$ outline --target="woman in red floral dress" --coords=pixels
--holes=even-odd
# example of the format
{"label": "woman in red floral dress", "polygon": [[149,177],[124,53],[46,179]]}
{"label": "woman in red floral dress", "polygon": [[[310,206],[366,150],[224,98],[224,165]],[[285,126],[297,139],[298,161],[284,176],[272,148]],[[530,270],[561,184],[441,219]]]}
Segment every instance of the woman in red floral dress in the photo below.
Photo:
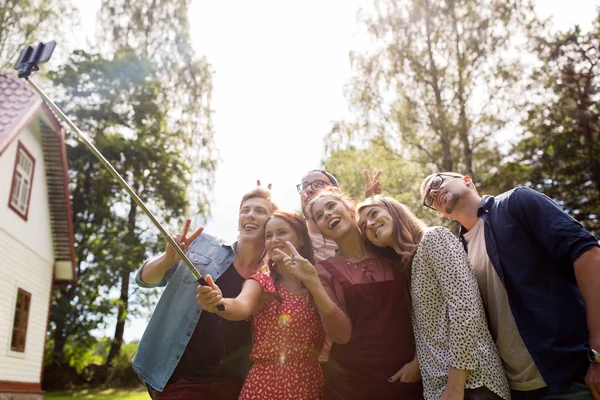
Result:
{"label": "woman in red floral dress", "polygon": [[[298,214],[275,211],[265,226],[265,246],[269,260],[269,272],[257,273],[248,279],[238,297],[234,299],[222,299],[220,290],[209,275],[205,278],[209,286],[199,287],[197,299],[204,311],[217,313],[227,320],[243,320],[249,318],[253,321],[254,346],[250,356],[254,363],[248,375],[240,395],[239,399],[322,399],[324,386],[323,374],[318,360],[325,338],[321,320],[314,299],[303,283],[292,274],[290,268],[285,266],[284,260],[293,259],[294,255],[303,260],[313,261],[313,249],[304,219]],[[225,311],[221,312],[216,309],[216,304],[225,304]]]}

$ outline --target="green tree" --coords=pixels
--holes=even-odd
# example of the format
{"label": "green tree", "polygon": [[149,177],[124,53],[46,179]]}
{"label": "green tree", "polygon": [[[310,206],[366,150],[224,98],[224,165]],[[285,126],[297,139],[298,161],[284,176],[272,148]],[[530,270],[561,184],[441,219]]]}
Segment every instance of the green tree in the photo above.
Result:
{"label": "green tree", "polygon": [[189,29],[189,20],[188,11],[192,0],[102,0],[99,17],[103,28],[100,40],[101,48],[111,50],[124,48],[131,49],[142,58],[153,60],[159,72],[156,77],[160,84],[158,100],[163,108],[170,110],[167,122],[170,131],[181,137],[180,152],[193,165],[191,186],[188,190],[192,212],[205,216],[210,212],[208,194],[214,183],[214,173],[216,166],[216,150],[214,146],[211,100],[212,88],[212,74],[211,67],[205,57],[198,56],[193,49]]}
{"label": "green tree", "polygon": [[[214,183],[214,173],[216,166],[216,151],[214,146],[210,104],[212,87],[212,76],[209,65],[205,58],[197,57],[190,42],[188,11],[191,1],[187,0],[102,0],[100,12],[100,21],[103,27],[100,43],[101,48],[114,50],[123,49],[131,50],[142,59],[151,60],[156,69],[154,77],[157,83],[154,101],[161,110],[168,110],[163,121],[166,130],[177,138],[177,142],[170,143],[192,168],[187,193],[190,199],[190,213],[206,216],[209,212],[209,192]],[[107,360],[107,365],[117,356],[121,345],[128,305],[125,300],[129,284],[124,269],[120,284],[121,296],[113,344]],[[128,229],[132,229],[135,217],[128,215]]]}
{"label": "green tree", "polygon": [[70,1],[66,0],[3,0],[0,4],[0,70],[11,68],[14,64],[20,50],[27,45],[32,45],[39,41],[54,39],[53,35],[63,31],[67,21],[75,15]]}
{"label": "green tree", "polygon": [[363,169],[367,169],[372,177],[377,170],[381,169],[383,173],[380,177],[383,187],[383,195],[395,198],[405,205],[419,217],[431,225],[438,225],[445,222],[440,216],[423,206],[423,201],[419,193],[420,185],[423,178],[427,173],[424,167],[418,163],[405,160],[381,138],[376,138],[370,142],[369,146],[365,148],[358,148],[352,147],[342,150],[333,151],[325,163],[324,168],[336,176],[343,191],[359,202],[364,198],[365,182]]}
{"label": "green tree", "polygon": [[395,152],[403,158],[422,164],[429,170],[442,171],[454,170],[482,175],[489,165],[499,165],[500,155],[493,136],[514,118],[517,106],[511,97],[519,83],[523,69],[516,53],[510,53],[518,47],[514,37],[527,31],[536,21],[533,17],[532,6],[528,0],[505,1],[497,0],[419,0],[409,1],[375,0],[373,11],[360,13],[360,20],[373,44],[371,50],[350,53],[354,76],[348,85],[347,97],[356,120],[336,122],[328,135],[327,144],[329,150],[342,150],[350,145],[363,146],[376,137],[382,137]]}
{"label": "green tree", "polygon": [[523,123],[526,128],[525,136],[513,149],[511,158],[494,177],[499,182],[507,189],[519,184],[524,184],[541,191],[558,201],[564,209],[583,223],[585,227],[596,235],[600,235],[600,109],[598,101],[600,97],[600,13],[595,21],[591,32],[584,33],[577,27],[548,39],[538,38],[537,53],[541,62],[534,75],[538,102],[529,108],[527,117]]}
{"label": "green tree", "polygon": [[[59,104],[75,123],[89,133],[97,147],[155,213],[167,221],[185,214],[187,204],[186,191],[190,178],[188,161],[178,153],[180,138],[167,128],[168,110],[160,109],[158,99],[160,84],[156,79],[157,70],[151,61],[141,59],[132,51],[120,51],[110,60],[99,55],[76,51],[62,68],[49,74],[57,92],[62,94]],[[122,343],[122,336],[132,294],[129,285],[131,272],[138,268],[142,260],[162,246],[162,241],[134,203],[88,150],[76,140],[70,139],[68,149],[79,280],[77,286],[56,287],[51,314],[54,354],[57,363],[64,362],[64,346],[69,338],[75,337],[84,353],[92,340],[90,331],[102,325],[109,310],[116,308],[118,317],[117,326],[120,341],[111,357],[115,358]],[[119,291],[118,299],[110,302],[110,289],[116,287]]]}

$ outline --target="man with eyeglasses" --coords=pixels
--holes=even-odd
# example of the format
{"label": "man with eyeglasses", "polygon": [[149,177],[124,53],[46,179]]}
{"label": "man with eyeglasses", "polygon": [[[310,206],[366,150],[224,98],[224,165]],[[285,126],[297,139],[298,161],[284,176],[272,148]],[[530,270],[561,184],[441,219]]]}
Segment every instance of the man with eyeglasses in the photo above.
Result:
{"label": "man with eyeglasses", "polygon": [[514,400],[559,398],[600,399],[600,249],[597,239],[548,197],[529,188],[519,187],[497,196],[480,196],[471,178],[455,173],[430,174],[422,183],[421,190],[424,205],[461,224],[460,237],[467,251],[477,279],[493,337],[504,364]]}
{"label": "man with eyeglasses", "polygon": [[301,183],[296,186],[301,199],[302,211],[307,221],[307,225],[314,249],[315,262],[324,260],[335,255],[338,248],[334,241],[324,238],[314,222],[308,215],[308,205],[311,199],[321,190],[326,187],[333,186],[339,187],[337,179],[331,174],[324,170],[319,169],[308,172],[302,179]]}

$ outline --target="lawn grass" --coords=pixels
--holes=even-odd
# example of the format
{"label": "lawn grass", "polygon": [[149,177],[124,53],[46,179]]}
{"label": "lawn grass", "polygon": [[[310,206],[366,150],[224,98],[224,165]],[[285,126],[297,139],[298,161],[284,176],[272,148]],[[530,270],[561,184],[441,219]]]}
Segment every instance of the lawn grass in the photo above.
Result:
{"label": "lawn grass", "polygon": [[45,400],[70,400],[75,399],[98,400],[148,400],[150,398],[147,392],[144,388],[137,388],[135,389],[115,389],[93,390],[86,390],[67,392],[47,392],[45,396]]}

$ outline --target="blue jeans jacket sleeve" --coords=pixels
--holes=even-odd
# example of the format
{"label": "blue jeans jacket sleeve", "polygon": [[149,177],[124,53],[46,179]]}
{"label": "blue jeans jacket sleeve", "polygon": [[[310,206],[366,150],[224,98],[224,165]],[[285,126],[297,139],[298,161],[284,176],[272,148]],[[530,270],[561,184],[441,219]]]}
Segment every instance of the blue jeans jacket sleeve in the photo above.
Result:
{"label": "blue jeans jacket sleeve", "polygon": [[[140,342],[132,363],[134,369],[146,385],[158,391],[163,390],[184,352],[198,321],[202,311],[196,300],[197,289],[198,283],[188,269],[180,262],[168,271],[163,280],[156,285],[147,285],[140,280],[141,268],[136,275],[136,282],[142,287],[152,287],[166,285],[165,289],[160,298]],[[203,234],[192,243],[187,255],[202,276],[210,273],[216,280],[231,264],[235,256],[232,246],[226,244],[209,235]]]}
{"label": "blue jeans jacket sleeve", "polygon": [[167,271],[165,275],[161,281],[155,284],[148,284],[143,281],[141,277],[144,268],[148,261],[146,261],[137,271],[135,277],[135,281],[137,285],[143,288],[149,288],[162,287],[166,286],[171,277],[174,273],[178,266],[180,262],[176,264]]}

